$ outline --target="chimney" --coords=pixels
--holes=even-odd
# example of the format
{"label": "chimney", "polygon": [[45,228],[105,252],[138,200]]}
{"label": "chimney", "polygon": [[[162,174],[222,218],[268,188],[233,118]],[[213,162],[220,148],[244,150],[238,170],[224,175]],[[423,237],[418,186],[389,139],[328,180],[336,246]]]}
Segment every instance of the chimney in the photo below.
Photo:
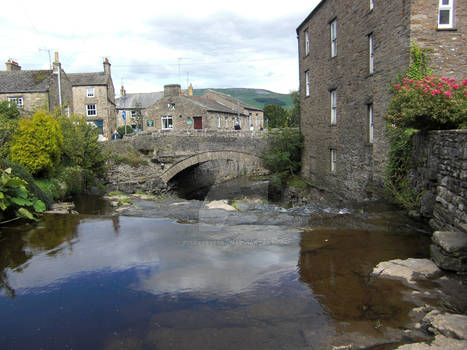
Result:
{"label": "chimney", "polygon": [[55,52],[54,54],[53,71],[54,73],[58,73],[58,72],[61,68],[61,63],[59,61],[59,56],[58,52]]}
{"label": "chimney", "polygon": [[179,96],[181,93],[181,86],[178,84],[172,84],[170,85],[165,85],[164,88],[164,97],[175,96]]}
{"label": "chimney", "polygon": [[193,96],[193,87],[191,82],[188,88],[188,96]]}
{"label": "chimney", "polygon": [[6,67],[6,71],[17,71],[21,70],[21,66],[19,66],[19,64],[13,60],[11,59],[7,59],[9,60],[5,63]]}
{"label": "chimney", "polygon": [[103,63],[104,69],[104,73],[107,75],[111,75],[111,68],[110,70],[111,65],[108,59],[109,58],[105,58]]}
{"label": "chimney", "polygon": [[125,90],[123,85],[122,84],[120,91],[120,95],[121,97],[126,95],[126,90]]}

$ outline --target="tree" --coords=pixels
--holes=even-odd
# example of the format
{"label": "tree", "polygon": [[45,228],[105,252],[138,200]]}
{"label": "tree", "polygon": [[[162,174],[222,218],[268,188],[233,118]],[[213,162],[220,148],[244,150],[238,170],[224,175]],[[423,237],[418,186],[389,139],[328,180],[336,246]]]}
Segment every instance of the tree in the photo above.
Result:
{"label": "tree", "polygon": [[15,104],[8,101],[2,101],[0,104],[0,156],[5,159],[8,155],[10,142],[17,128],[18,121],[20,114]]}
{"label": "tree", "polygon": [[282,107],[277,105],[270,104],[270,105],[265,106],[264,111],[264,117],[268,122],[268,127],[271,128],[279,128],[287,126],[288,111]]}
{"label": "tree", "polygon": [[44,111],[38,111],[31,117],[21,119],[18,123],[18,129],[12,140],[9,155],[10,159],[14,162],[23,165],[33,175],[44,175],[53,172],[56,166],[60,164],[61,147],[63,142],[63,138],[60,126],[55,118],[50,114]]}
{"label": "tree", "polygon": [[292,109],[289,111],[288,126],[291,127],[299,127],[300,123],[300,98],[299,91],[292,91],[291,94],[292,99],[294,107],[293,105]]}
{"label": "tree", "polygon": [[97,141],[99,130],[95,127],[87,123],[85,116],[72,115],[69,117],[65,115],[58,115],[57,119],[61,129],[63,137],[63,144],[61,150],[62,165],[69,167],[79,167],[85,171],[87,175],[99,178],[105,176],[105,170],[106,156],[103,148],[103,144]]}

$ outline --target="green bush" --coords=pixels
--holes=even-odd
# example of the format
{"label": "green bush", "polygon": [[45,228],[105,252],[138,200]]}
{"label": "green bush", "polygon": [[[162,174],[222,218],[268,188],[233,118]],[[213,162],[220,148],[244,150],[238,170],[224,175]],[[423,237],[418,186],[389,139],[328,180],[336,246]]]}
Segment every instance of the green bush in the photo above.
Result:
{"label": "green bush", "polygon": [[286,128],[281,130],[281,132],[276,135],[270,136],[270,148],[262,154],[266,167],[279,177],[283,183],[292,175],[298,173],[301,167],[301,151],[303,147],[303,135],[296,129]]}
{"label": "green bush", "polygon": [[78,167],[82,169],[81,174],[85,176],[85,182],[92,181],[92,178],[101,178],[105,177],[106,171],[106,161],[108,157],[105,151],[102,143],[97,141],[98,135],[98,129],[91,125],[87,124],[85,117],[73,115],[69,117],[64,115],[59,115],[57,118],[61,128],[63,136],[63,145],[61,151],[62,164],[67,168],[74,168]]}
{"label": "green bush", "polygon": [[2,101],[0,104],[0,157],[5,158],[8,156],[10,143],[12,137],[15,133],[17,128],[18,120],[20,116],[19,112],[15,104],[8,101]]}
{"label": "green bush", "polygon": [[32,175],[51,174],[60,162],[61,148],[63,141],[62,133],[59,125],[53,116],[43,111],[38,111],[32,117],[21,119],[18,124],[18,128],[17,132],[13,137],[10,149],[10,159],[14,162],[25,166]]}
{"label": "green bush", "polygon": [[126,129],[126,134],[130,134],[134,132],[134,129],[129,125],[122,125],[117,128],[117,132],[122,136],[125,135],[125,127]]}

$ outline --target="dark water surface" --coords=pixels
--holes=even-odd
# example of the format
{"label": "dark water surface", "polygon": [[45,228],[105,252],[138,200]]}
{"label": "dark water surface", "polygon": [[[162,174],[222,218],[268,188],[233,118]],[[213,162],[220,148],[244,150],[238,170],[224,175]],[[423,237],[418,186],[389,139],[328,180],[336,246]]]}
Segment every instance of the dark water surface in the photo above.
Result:
{"label": "dark water surface", "polygon": [[418,232],[416,226],[394,213],[387,211],[356,219],[348,214],[335,218],[318,217],[310,221],[310,227],[302,229],[261,225],[238,225],[180,224],[172,220],[98,215],[47,215],[40,223],[0,230],[0,349],[331,349],[336,335],[345,332],[357,332],[369,337],[383,336],[376,326],[397,327],[407,322],[407,313],[414,306],[403,301],[399,291],[403,288],[399,282],[372,280],[367,275],[378,262],[395,258],[424,257],[428,255],[428,238]]}

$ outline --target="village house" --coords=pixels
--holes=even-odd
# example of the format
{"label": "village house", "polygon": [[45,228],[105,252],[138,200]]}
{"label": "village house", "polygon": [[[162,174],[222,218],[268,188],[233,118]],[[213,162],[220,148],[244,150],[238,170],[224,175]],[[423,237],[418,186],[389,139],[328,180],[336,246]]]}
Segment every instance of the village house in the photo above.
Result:
{"label": "village house", "polygon": [[73,105],[74,113],[86,116],[87,120],[95,124],[99,129],[100,133],[106,137],[110,136],[112,132],[116,127],[116,113],[115,92],[111,74],[111,65],[107,58],[104,59],[102,72],[86,73],[76,73],[68,74],[72,84],[73,98]]}
{"label": "village house", "polygon": [[[142,111],[154,104],[163,97],[163,92],[139,93],[131,93],[127,94],[123,86],[120,88],[120,97],[116,99],[117,119],[117,126],[129,125],[136,130],[142,130],[146,127],[143,124],[142,115]],[[149,125],[145,125],[148,127],[154,127],[149,121]]]}
{"label": "village house", "polygon": [[335,190],[350,199],[360,200],[378,197],[382,191],[388,150],[388,142],[385,132],[386,125],[384,116],[392,96],[389,87],[399,73],[404,73],[410,62],[410,46],[412,41],[422,48],[430,49],[431,65],[434,69],[434,75],[464,79],[467,74],[467,5],[465,1],[456,0],[322,0],[297,28],[299,60],[300,86],[301,127],[305,139],[302,161],[302,175],[321,187]]}
{"label": "village house", "polygon": [[202,97],[215,101],[241,113],[243,115],[247,115],[248,119],[247,124],[243,127],[251,127],[253,124],[253,127],[256,131],[264,127],[264,115],[263,110],[251,105],[245,103],[238,99],[226,94],[212,90],[209,90],[203,94]]}
{"label": "village house", "polygon": [[72,87],[70,79],[61,67],[59,60],[58,53],[55,53],[55,59],[53,63],[53,69],[45,70],[22,70],[20,65],[10,58],[6,63],[6,71],[0,71],[0,101],[10,101],[16,105],[22,114],[31,114],[35,111],[41,108],[51,111],[61,109],[67,113],[73,113],[73,104]]}
{"label": "village house", "polygon": [[187,95],[182,94],[180,84],[165,85],[163,97],[154,104],[142,111],[144,130],[199,130],[203,129],[216,130],[232,130],[237,121],[248,130],[248,115],[225,105],[204,97],[198,96],[193,96],[191,88]]}

